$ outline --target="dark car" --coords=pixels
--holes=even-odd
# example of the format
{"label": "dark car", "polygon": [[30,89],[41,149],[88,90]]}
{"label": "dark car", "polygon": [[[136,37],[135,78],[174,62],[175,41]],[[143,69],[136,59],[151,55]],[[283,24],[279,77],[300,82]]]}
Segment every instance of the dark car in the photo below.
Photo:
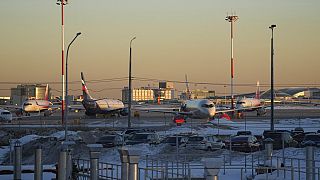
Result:
{"label": "dark car", "polygon": [[320,147],[320,134],[307,134],[301,144],[302,147],[305,147],[307,142],[309,141],[313,141],[315,144],[315,146]]}
{"label": "dark car", "polygon": [[[278,150],[278,149],[282,149],[283,145],[286,149],[286,147],[298,147],[298,142],[294,140],[290,134],[290,132],[285,130],[281,130],[271,131],[267,130],[269,131],[264,131],[263,135],[264,137],[264,139],[271,138],[273,141],[273,149]],[[284,144],[284,145],[282,144],[283,142]]]}
{"label": "dark car", "polygon": [[136,133],[131,136],[125,141],[126,145],[131,145],[143,143],[155,144],[159,144],[160,143],[160,139],[159,135],[153,132],[143,132],[141,133]]}
{"label": "dark car", "polygon": [[237,136],[244,135],[252,135],[252,132],[250,131],[238,131],[237,134]]}
{"label": "dark car", "polygon": [[[247,152],[252,152],[260,150],[260,148],[261,144],[260,144],[255,136],[251,135],[241,135],[239,136],[235,136],[231,138],[231,149],[236,151]],[[227,143],[228,148],[230,148],[230,143]]]}
{"label": "dark car", "polygon": [[123,141],[122,136],[116,135],[108,135],[100,137],[98,141],[97,140],[97,144],[102,144],[104,148],[105,147],[107,148],[111,147],[118,146],[123,144]]}
{"label": "dark car", "polygon": [[183,136],[170,136],[166,137],[163,141],[163,143],[164,143],[168,144],[172,146],[176,146],[178,140],[178,145],[180,146],[182,144],[186,143],[187,139],[187,137]]}

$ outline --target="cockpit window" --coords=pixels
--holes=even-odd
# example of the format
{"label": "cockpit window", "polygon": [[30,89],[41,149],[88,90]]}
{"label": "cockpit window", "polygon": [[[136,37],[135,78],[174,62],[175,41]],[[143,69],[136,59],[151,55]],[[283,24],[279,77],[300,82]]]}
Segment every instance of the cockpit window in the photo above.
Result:
{"label": "cockpit window", "polygon": [[202,107],[209,108],[213,108],[215,106],[212,104],[203,104]]}
{"label": "cockpit window", "polygon": [[24,103],[24,107],[25,106],[33,105],[31,103]]}
{"label": "cockpit window", "polygon": [[239,101],[235,104],[241,104],[239,105],[246,103],[242,101]]}

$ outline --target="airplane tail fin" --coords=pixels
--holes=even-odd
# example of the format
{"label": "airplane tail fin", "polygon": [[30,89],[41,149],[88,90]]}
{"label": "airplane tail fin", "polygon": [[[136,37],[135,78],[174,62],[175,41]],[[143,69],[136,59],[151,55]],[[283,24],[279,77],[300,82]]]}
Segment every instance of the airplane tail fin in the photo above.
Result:
{"label": "airplane tail fin", "polygon": [[258,80],[257,83],[257,88],[255,97],[256,99],[260,99],[260,85]]}
{"label": "airplane tail fin", "polygon": [[83,98],[85,100],[92,99],[92,98],[89,93],[85,83],[83,72],[81,72],[81,80],[82,84]]}
{"label": "airplane tail fin", "polygon": [[48,93],[49,89],[48,85],[47,83],[46,87],[44,100],[47,100],[48,102],[49,98],[49,91]]}

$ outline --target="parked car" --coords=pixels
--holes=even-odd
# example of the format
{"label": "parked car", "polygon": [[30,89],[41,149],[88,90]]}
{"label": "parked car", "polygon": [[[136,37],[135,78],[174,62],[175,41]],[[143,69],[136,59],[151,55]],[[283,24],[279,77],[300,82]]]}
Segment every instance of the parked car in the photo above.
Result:
{"label": "parked car", "polygon": [[191,148],[203,150],[216,150],[221,149],[225,147],[225,144],[220,140],[214,136],[202,135],[194,135],[196,136],[191,136],[188,138],[186,144],[185,142],[185,147],[187,148]]}
{"label": "parked car", "polygon": [[117,146],[119,146],[123,144],[123,140],[122,136],[116,135],[107,135],[100,137],[97,142],[98,144],[102,144],[103,146],[103,147],[107,148]]}
{"label": "parked car", "polygon": [[252,132],[250,131],[238,131],[236,136],[245,135],[252,135]]}
{"label": "parked car", "polygon": [[278,150],[278,149],[282,149],[283,145],[281,144],[284,143],[284,147],[298,147],[298,142],[293,139],[289,131],[281,130],[272,131],[268,130],[269,131],[264,131],[263,135],[265,139],[268,138],[274,139],[273,140],[273,149]]}
{"label": "parked car", "polygon": [[139,129],[129,128],[130,129],[126,129],[121,132],[120,135],[122,135],[124,140],[126,140],[131,136],[136,133],[144,132],[147,130],[143,129]]}
{"label": "parked car", "polygon": [[158,144],[159,144],[161,140],[160,139],[159,135],[153,132],[142,132],[140,133],[136,133],[131,136],[129,136],[127,140],[125,142],[126,145],[132,145],[141,143]]}
{"label": "parked car", "polygon": [[178,144],[179,146],[186,143],[188,138],[184,136],[169,136],[167,137],[163,140],[163,143],[166,143],[172,146],[176,146],[177,142],[176,143],[178,137]]}
{"label": "parked car", "polygon": [[255,136],[251,135],[242,135],[238,136],[235,136],[231,138],[231,143],[229,141],[229,144],[225,144],[229,147],[227,148],[230,148],[230,144],[231,144],[231,148],[232,150],[244,152],[252,152],[260,150],[260,148],[261,144],[260,144]]}
{"label": "parked car", "polygon": [[306,142],[309,141],[313,141],[315,144],[315,146],[320,147],[320,134],[316,133],[318,134],[307,134],[301,144],[302,147],[305,147],[306,146]]}

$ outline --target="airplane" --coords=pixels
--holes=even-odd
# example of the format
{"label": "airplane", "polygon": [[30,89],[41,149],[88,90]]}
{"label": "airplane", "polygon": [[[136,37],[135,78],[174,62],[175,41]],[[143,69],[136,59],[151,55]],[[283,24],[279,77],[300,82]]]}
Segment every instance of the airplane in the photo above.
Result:
{"label": "airplane", "polygon": [[257,83],[257,89],[256,94],[254,98],[248,98],[244,97],[237,100],[236,105],[237,112],[241,114],[240,115],[244,112],[255,111],[257,111],[257,116],[261,116],[265,114],[266,114],[266,110],[264,105],[262,103],[260,99],[260,89],[259,80]]}
{"label": "airplane", "polygon": [[128,110],[124,105],[122,101],[113,99],[95,99],[91,97],[88,90],[85,82],[83,73],[81,72],[82,89],[83,93],[83,99],[82,104],[86,111],[85,110],[85,114],[88,116],[96,116],[97,114],[101,114],[105,115],[109,114],[111,115],[118,114],[118,116],[122,115],[123,116],[127,116],[128,114]]}
{"label": "airplane", "polygon": [[48,83],[46,87],[45,95],[44,99],[29,99],[25,101],[22,105],[21,109],[21,114],[24,112],[28,116],[30,116],[30,113],[35,113],[44,112],[44,116],[48,116],[52,114],[53,112],[53,110],[58,109],[58,106],[54,107],[52,103],[49,101],[48,88]]}
{"label": "airplane", "polygon": [[12,121],[12,115],[10,111],[2,109],[0,109],[0,121]]}

